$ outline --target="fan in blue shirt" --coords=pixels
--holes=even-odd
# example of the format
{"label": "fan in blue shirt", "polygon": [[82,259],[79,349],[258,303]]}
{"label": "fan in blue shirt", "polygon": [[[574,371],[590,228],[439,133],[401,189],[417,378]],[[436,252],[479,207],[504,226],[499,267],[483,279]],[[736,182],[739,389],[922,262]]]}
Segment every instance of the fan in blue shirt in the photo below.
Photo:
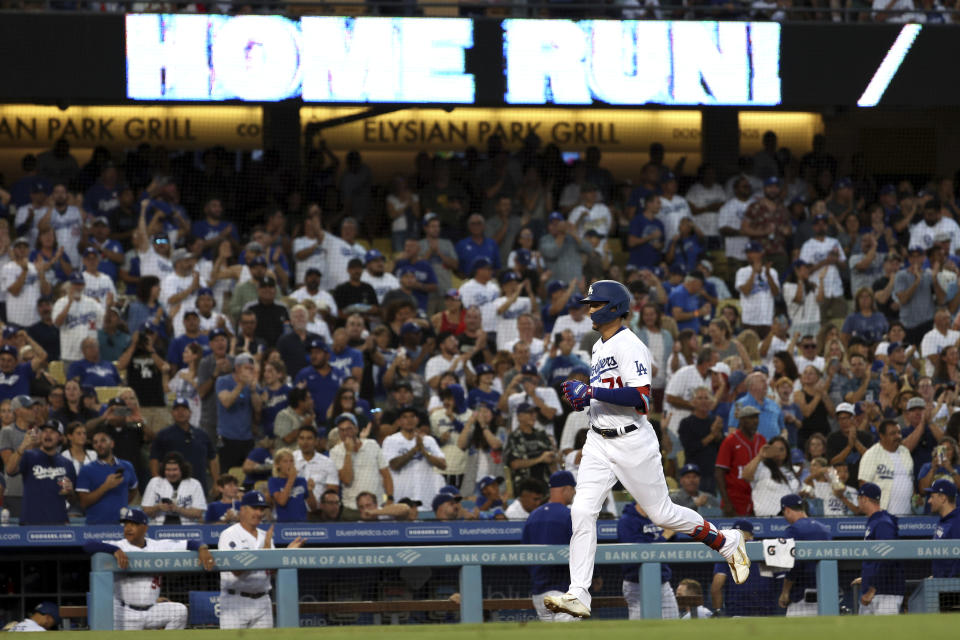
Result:
{"label": "fan in blue shirt", "polygon": [[629,230],[628,245],[630,249],[628,264],[641,268],[652,268],[659,265],[663,260],[663,250],[665,246],[665,228],[662,222],[656,218],[656,213],[659,209],[659,198],[655,198],[650,204],[649,210],[635,215],[631,220]]}
{"label": "fan in blue shirt", "polygon": [[113,454],[114,441],[106,431],[99,431],[93,435],[93,446],[98,459],[82,466],[77,478],[76,492],[85,511],[87,524],[114,524],[119,522],[120,512],[137,496],[137,477],[134,469],[130,462],[117,458]]}
{"label": "fan in blue shirt", "polygon": [[[796,615],[815,615],[816,604],[811,614],[807,593],[816,591],[815,562],[797,562],[785,577],[779,599],[779,605],[787,610],[787,616]],[[781,537],[799,540],[833,540],[830,528],[825,525],[807,517],[802,497],[795,494],[789,494],[780,498],[783,517],[789,524]]]}
{"label": "fan in blue shirt", "polygon": [[252,489],[257,482],[268,480],[272,474],[273,462],[272,453],[269,448],[261,447],[255,447],[246,457],[243,464],[243,469],[245,473],[243,484],[245,490]]}
{"label": "fan in blue shirt", "polygon": [[[90,344],[90,349],[97,343],[96,362],[86,359],[75,361],[69,366],[66,375],[67,379],[79,378],[81,386],[118,386],[122,383],[119,373],[111,361],[99,360],[99,346],[95,338]],[[87,350],[87,345],[84,345],[84,350]]]}
{"label": "fan in blue shirt", "polygon": [[458,242],[455,247],[461,268],[473,264],[475,260],[481,257],[485,257],[489,259],[495,271],[500,271],[501,265],[500,248],[493,239],[484,236],[485,219],[481,214],[472,214],[468,219],[467,224],[469,235]]}
{"label": "fan in blue shirt", "polygon": [[691,218],[683,218],[680,222],[678,232],[671,242],[667,252],[666,261],[670,264],[681,264],[689,274],[697,270],[700,258],[705,251],[700,230],[695,226]]}
{"label": "fan in blue shirt", "polygon": [[[534,510],[525,522],[522,533],[522,544],[561,545],[569,545],[572,534],[572,522],[569,506],[576,492],[576,481],[572,473],[566,470],[554,472],[550,477],[550,497],[548,502]],[[543,598],[548,595],[561,595],[567,591],[570,582],[568,565],[564,564],[557,565],[532,565],[528,567],[531,579],[531,590],[535,607],[540,619],[545,621],[574,619],[568,614],[555,614],[546,609]]]}
{"label": "fan in blue shirt", "polygon": [[58,453],[63,427],[57,420],[51,420],[41,425],[39,435],[34,435],[34,430],[29,430],[18,449],[8,458],[7,469],[20,474],[23,480],[23,497],[20,521],[21,525],[63,525],[69,522],[65,498],[75,499],[74,488],[76,477],[74,465]]}
{"label": "fan in blue shirt", "polygon": [[222,201],[216,197],[208,199],[204,205],[204,218],[193,223],[191,229],[192,235],[204,240],[206,246],[202,255],[208,259],[213,259],[213,253],[214,247],[224,240],[230,239],[235,245],[239,243],[239,237],[235,225],[222,219],[223,211]]}
{"label": "fan in blue shirt", "polygon": [[708,319],[708,315],[703,308],[707,301],[700,293],[703,289],[704,277],[698,270],[687,275],[681,285],[671,288],[667,306],[670,314],[676,321],[679,330],[690,329],[699,334],[701,324]]}
{"label": "fan in blue shirt", "polygon": [[[950,480],[941,479],[934,482],[932,486],[924,491],[929,494],[929,502],[932,514],[941,516],[932,539],[960,539],[960,512],[956,509],[957,487]],[[948,560],[933,560],[932,565],[932,575],[936,578],[945,578],[960,577],[960,559],[952,559]]]}
{"label": "fan in blue shirt", "polygon": [[437,275],[429,261],[416,259],[420,248],[419,241],[411,238],[406,241],[404,257],[399,259],[395,262],[394,272],[399,280],[403,271],[408,269],[413,271],[416,277],[417,285],[413,294],[417,301],[419,309],[427,310],[429,294],[436,290],[438,285]]}
{"label": "fan in blue shirt", "polygon": [[314,410],[316,414],[323,416],[332,402],[339,385],[332,368],[328,362],[329,354],[327,346],[321,338],[315,338],[308,343],[307,347],[309,351],[310,365],[299,371],[294,380],[294,387],[304,382],[314,401]]}
{"label": "fan in blue shirt", "polygon": [[274,502],[278,522],[306,522],[308,511],[315,511],[319,507],[314,491],[314,479],[309,480],[298,476],[292,453],[287,448],[277,452],[274,462],[275,476],[268,479],[268,491]]}
{"label": "fan in blue shirt", "polygon": [[30,383],[35,375],[35,370],[41,366],[46,360],[46,353],[31,338],[32,346],[37,354],[31,363],[18,363],[18,350],[11,344],[4,344],[0,349],[0,401],[13,398],[19,395],[30,395]]}

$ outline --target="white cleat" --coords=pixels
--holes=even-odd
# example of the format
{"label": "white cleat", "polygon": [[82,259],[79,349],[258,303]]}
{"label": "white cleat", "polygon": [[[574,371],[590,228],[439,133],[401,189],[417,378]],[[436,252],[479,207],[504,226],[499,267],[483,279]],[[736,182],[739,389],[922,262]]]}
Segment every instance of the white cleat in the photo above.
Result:
{"label": "white cleat", "polygon": [[578,618],[589,618],[592,612],[576,597],[568,593],[560,596],[545,596],[544,603],[547,609],[555,613],[565,613]]}
{"label": "white cleat", "polygon": [[722,532],[726,537],[736,539],[736,544],[731,554],[727,559],[734,582],[739,585],[745,583],[749,576],[751,562],[746,552],[745,543],[742,532],[736,529],[730,529]]}

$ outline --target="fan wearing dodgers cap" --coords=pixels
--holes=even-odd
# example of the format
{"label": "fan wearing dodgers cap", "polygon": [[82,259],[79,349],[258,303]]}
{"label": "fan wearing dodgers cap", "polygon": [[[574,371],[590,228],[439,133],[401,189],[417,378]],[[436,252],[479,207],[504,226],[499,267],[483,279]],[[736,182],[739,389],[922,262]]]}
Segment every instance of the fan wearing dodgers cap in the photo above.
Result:
{"label": "fan wearing dodgers cap", "polygon": [[106,308],[111,307],[116,297],[116,289],[112,278],[99,270],[99,264],[101,260],[100,252],[95,247],[87,247],[83,252],[83,274],[86,284],[85,293],[99,302]]}
{"label": "fan wearing dodgers cap", "polygon": [[[576,493],[576,481],[571,471],[561,470],[553,473],[549,478],[549,498],[547,502],[532,511],[524,524],[521,540],[523,544],[541,544],[564,545],[569,544],[572,534],[572,521],[569,507]],[[565,612],[556,612],[549,610],[545,604],[545,598],[562,596],[569,582],[569,569],[563,565],[531,565],[528,569],[531,579],[531,591],[534,604],[539,619],[543,621],[572,621],[575,617]]]}
{"label": "fan wearing dodgers cap", "polygon": [[64,497],[76,502],[74,488],[76,476],[75,466],[58,452],[63,432],[63,425],[58,420],[49,420],[41,425],[37,435],[32,429],[27,432],[22,442],[6,459],[4,471],[9,475],[21,474],[23,483],[23,498],[20,520],[21,525],[60,525],[69,523]]}
{"label": "fan wearing dodgers cap", "polygon": [[25,236],[14,239],[10,255],[11,259],[0,268],[0,286],[6,295],[6,318],[8,322],[21,326],[29,326],[40,320],[36,308],[37,302],[41,295],[50,295],[53,290],[46,274],[51,264],[38,255],[34,262],[29,261],[30,245]]}
{"label": "fan wearing dodgers cap", "polygon": [[382,305],[384,297],[388,292],[400,288],[399,280],[392,273],[385,271],[385,257],[378,249],[370,249],[366,254],[364,260],[365,269],[361,277],[362,282],[369,284],[374,290],[376,294],[378,303]]}
{"label": "fan wearing dodgers cap", "polygon": [[[931,514],[939,516],[933,539],[938,540],[945,539],[960,540],[960,513],[957,509],[957,486],[947,479],[938,479],[931,487],[924,490],[928,497]],[[960,577],[960,559],[939,559],[931,561],[932,577],[939,578],[953,578]]]}
{"label": "fan wearing dodgers cap", "polygon": [[[60,330],[61,359],[70,362],[83,358],[80,346],[83,339],[87,337],[97,338],[97,329],[102,326],[105,311],[102,305],[84,293],[85,281],[81,273],[74,272],[70,278],[70,283],[67,293],[58,299],[54,305],[52,313],[54,323]],[[8,309],[11,302],[8,297]]]}
{"label": "fan wearing dodgers cap", "polygon": [[482,257],[488,259],[493,269],[499,271],[501,267],[501,261],[500,248],[492,238],[486,236],[486,221],[483,215],[475,213],[468,217],[466,222],[467,236],[458,241],[455,246],[461,269],[468,268],[477,259]]}
{"label": "fan wearing dodgers cap", "polygon": [[498,351],[508,350],[511,342],[519,337],[517,325],[522,314],[537,314],[539,306],[529,280],[521,280],[520,275],[511,270],[504,270],[499,277],[499,281],[501,288],[501,295],[493,301],[496,311],[496,322],[494,330],[496,334]]}
{"label": "fan wearing dodgers cap", "polygon": [[[181,629],[185,628],[188,614],[186,606],[180,603],[160,599],[162,579],[157,575],[123,572],[114,575],[114,630]],[[123,527],[123,537],[118,540],[89,541],[82,546],[88,554],[105,553],[115,557],[119,569],[127,569],[130,565],[130,556],[144,552],[196,551],[201,565],[207,571],[214,570],[215,563],[207,545],[195,540],[156,539],[147,537],[148,517],[141,509],[124,507],[120,512],[119,519]]]}
{"label": "fan wearing dodgers cap", "polygon": [[11,329],[15,332],[24,335],[27,342],[34,352],[34,356],[30,362],[19,362],[19,355],[18,350],[14,345],[7,343],[0,346],[0,401],[22,395],[28,395],[30,391],[30,383],[34,376],[47,363],[47,352],[24,331],[9,326],[4,329],[4,333]]}
{"label": "fan wearing dodgers cap", "polygon": [[[900,561],[887,561],[863,560],[860,577],[853,582],[861,585],[860,615],[895,615],[900,613],[905,591],[905,581],[903,567]],[[899,538],[897,518],[880,508],[881,488],[874,483],[865,483],[860,486],[858,493],[858,505],[860,510],[867,518],[864,540],[894,540]]]}
{"label": "fan wearing dodgers cap", "polygon": [[[820,303],[822,321],[827,322],[831,320],[844,318],[847,314],[847,306],[838,265],[845,265],[847,257],[837,238],[828,236],[829,216],[824,212],[813,217],[813,237],[804,242],[798,258],[810,266],[811,277],[814,281],[822,284],[825,300]],[[821,272],[825,269],[825,275]]]}
{"label": "fan wearing dodgers cap", "polygon": [[19,632],[43,632],[53,630],[59,627],[61,620],[59,612],[59,607],[56,603],[49,601],[45,601],[35,606],[29,616],[19,623],[12,623],[7,627],[0,629],[0,631]]}
{"label": "fan wearing dodgers cap", "polygon": [[[784,576],[775,574],[762,563],[751,564],[749,575],[744,585],[736,586],[731,579],[730,568],[726,562],[714,563],[713,576],[710,588],[711,605],[715,611],[729,617],[778,616],[782,614],[777,602],[780,591],[780,581]],[[740,530],[746,541],[754,540],[754,525],[748,520],[736,520],[731,527]]]}
{"label": "fan wearing dodgers cap", "polygon": [[[624,507],[617,524],[617,543],[648,543],[665,542],[671,539],[675,532],[663,528],[653,523],[637,502],[629,502]],[[639,570],[640,564],[624,564],[622,568],[623,577],[622,590],[628,609],[628,618],[632,620],[643,619],[643,614]],[[670,583],[672,571],[668,564],[661,563],[661,619],[675,619],[680,617],[677,601]]]}
{"label": "fan wearing dodgers cap", "polygon": [[496,330],[497,322],[497,307],[494,303],[500,296],[500,288],[493,279],[494,269],[493,262],[487,256],[478,256],[467,266],[467,274],[473,277],[461,284],[459,291],[462,306],[465,310],[475,306],[480,309],[482,318],[482,327],[485,332],[492,332]]}
{"label": "fan wearing dodgers cap", "polygon": [[[787,617],[817,616],[815,562],[797,562],[784,579],[778,601],[780,607],[785,608]],[[823,541],[832,539],[832,535],[829,527],[808,517],[803,500],[798,494],[787,494],[780,499],[781,513],[788,524],[782,535],[783,538],[792,538],[796,540],[816,540]]]}
{"label": "fan wearing dodgers cap", "polygon": [[430,262],[422,257],[420,241],[414,237],[409,237],[404,241],[403,252],[396,260],[394,264],[394,272],[397,277],[402,279],[402,272],[411,270],[415,276],[414,290],[413,294],[417,301],[418,307],[426,313],[428,307],[430,295],[439,291],[438,279],[434,269]]}

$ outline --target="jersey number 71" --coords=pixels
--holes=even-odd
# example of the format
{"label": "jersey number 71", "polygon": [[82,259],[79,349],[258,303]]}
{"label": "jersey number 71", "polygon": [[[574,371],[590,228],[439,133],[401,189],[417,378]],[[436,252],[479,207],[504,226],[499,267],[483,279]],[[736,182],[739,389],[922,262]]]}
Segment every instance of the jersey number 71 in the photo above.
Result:
{"label": "jersey number 71", "polygon": [[623,384],[620,376],[616,377],[617,378],[611,377],[599,379],[601,383],[607,385],[607,388],[613,389],[614,388],[622,388]]}

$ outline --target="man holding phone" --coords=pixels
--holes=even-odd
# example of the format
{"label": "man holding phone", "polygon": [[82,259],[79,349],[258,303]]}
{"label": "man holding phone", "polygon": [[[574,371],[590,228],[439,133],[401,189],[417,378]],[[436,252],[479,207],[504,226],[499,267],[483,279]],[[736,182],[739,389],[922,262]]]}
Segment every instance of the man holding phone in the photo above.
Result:
{"label": "man holding phone", "polygon": [[97,459],[83,466],[78,474],[76,491],[85,510],[87,524],[114,524],[119,522],[121,512],[137,495],[137,476],[131,463],[115,457],[113,453],[114,442],[108,431],[100,430],[95,433],[92,440]]}
{"label": "man holding phone", "polygon": [[[35,402],[29,395],[18,395],[11,401],[11,408],[14,413],[15,420],[14,424],[0,430],[0,460],[6,466],[31,432],[38,436]],[[4,507],[8,509],[13,517],[20,517],[23,500],[23,482],[21,474],[13,475],[7,474],[4,479],[6,486],[4,493]]]}

